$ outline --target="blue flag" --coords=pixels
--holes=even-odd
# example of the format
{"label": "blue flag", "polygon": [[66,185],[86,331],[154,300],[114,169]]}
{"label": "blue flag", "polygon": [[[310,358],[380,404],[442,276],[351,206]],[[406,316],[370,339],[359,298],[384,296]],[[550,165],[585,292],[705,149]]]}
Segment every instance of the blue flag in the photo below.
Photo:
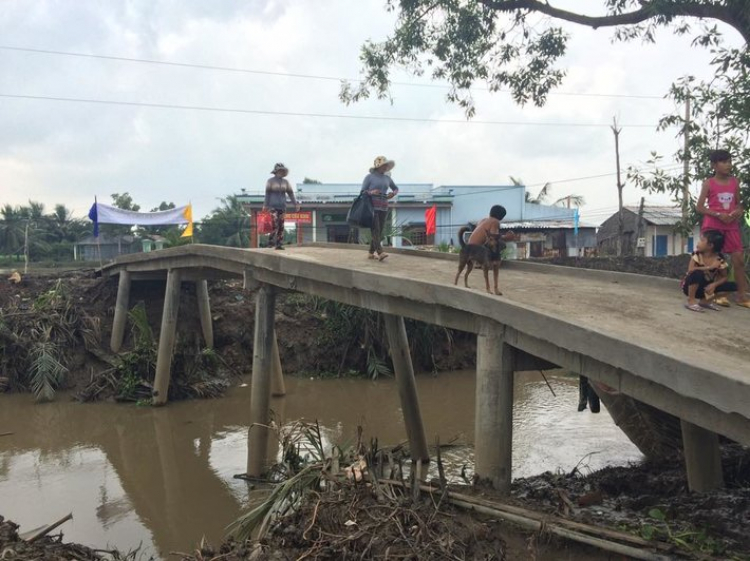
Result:
{"label": "blue flag", "polygon": [[95,196],[95,202],[92,206],[87,216],[93,221],[93,226],[94,228],[93,233],[94,237],[98,237],[99,233],[99,229],[98,214],[96,198]]}

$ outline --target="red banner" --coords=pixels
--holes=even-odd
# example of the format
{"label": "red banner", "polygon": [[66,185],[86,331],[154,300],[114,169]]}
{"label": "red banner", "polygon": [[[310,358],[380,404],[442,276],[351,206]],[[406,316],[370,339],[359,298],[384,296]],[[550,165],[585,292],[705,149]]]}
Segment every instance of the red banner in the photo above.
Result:
{"label": "red banner", "polygon": [[299,212],[287,212],[284,217],[286,221],[290,222],[294,222],[298,224],[312,224],[312,211],[301,211]]}
{"label": "red banner", "polygon": [[436,232],[436,214],[437,208],[434,204],[433,206],[425,210],[425,227],[426,225],[425,234],[428,235],[434,235]]}

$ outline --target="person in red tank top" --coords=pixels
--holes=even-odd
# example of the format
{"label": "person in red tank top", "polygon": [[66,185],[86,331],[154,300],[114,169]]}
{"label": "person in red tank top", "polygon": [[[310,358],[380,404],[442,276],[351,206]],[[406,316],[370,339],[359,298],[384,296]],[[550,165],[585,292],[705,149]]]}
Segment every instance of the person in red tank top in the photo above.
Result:
{"label": "person in red tank top", "polygon": [[[750,299],[747,294],[748,284],[744,266],[744,255],[740,227],[744,211],[741,205],[739,183],[736,177],[731,175],[732,168],[731,155],[727,150],[717,150],[710,153],[709,157],[715,175],[704,182],[697,203],[697,212],[703,216],[701,231],[719,231],[724,237],[724,252],[730,255],[737,287],[737,304],[750,309]],[[718,304],[728,306],[728,300],[719,297],[714,301]]]}

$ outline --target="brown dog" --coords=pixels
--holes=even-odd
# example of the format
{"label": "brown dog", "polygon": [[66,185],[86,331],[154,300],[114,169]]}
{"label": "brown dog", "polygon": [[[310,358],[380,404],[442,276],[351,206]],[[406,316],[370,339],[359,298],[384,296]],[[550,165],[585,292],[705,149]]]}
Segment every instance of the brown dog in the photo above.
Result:
{"label": "brown dog", "polygon": [[499,295],[503,295],[498,286],[499,267],[501,262],[501,252],[507,246],[501,239],[502,233],[491,237],[484,245],[468,244],[464,241],[464,234],[471,229],[467,227],[462,227],[458,233],[458,237],[461,248],[459,256],[459,267],[455,278],[454,285],[457,285],[460,275],[466,267],[466,272],[464,278],[465,287],[470,288],[468,284],[468,277],[475,265],[481,267],[483,271],[486,285],[486,291],[491,294],[489,279],[489,269],[492,268],[494,284],[494,294]]}

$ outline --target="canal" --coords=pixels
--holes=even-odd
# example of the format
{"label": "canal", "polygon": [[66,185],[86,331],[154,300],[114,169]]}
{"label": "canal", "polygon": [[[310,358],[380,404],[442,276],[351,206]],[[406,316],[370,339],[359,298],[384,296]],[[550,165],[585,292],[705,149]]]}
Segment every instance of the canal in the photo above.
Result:
{"label": "canal", "polygon": [[[55,520],[72,511],[74,519],[62,527],[66,539],[99,548],[118,547],[122,552],[138,547],[143,555],[166,558],[171,551],[191,551],[204,535],[212,543],[220,542],[226,525],[240,515],[259,495],[235,475],[246,471],[250,387],[242,383],[221,399],[172,403],[161,409],[109,403],[79,404],[60,394],[53,403],[35,405],[30,395],[0,395],[0,433],[13,433],[0,438],[0,514],[21,524],[22,532]],[[530,476],[549,470],[589,470],[641,460],[640,452],[617,428],[607,413],[577,412],[577,378],[547,373],[554,396],[539,373],[522,373],[516,376],[514,426],[514,477]],[[400,443],[406,438],[394,380],[286,378],[288,396],[271,400],[280,426],[299,420],[319,421],[327,442],[351,441],[361,425],[366,438],[377,437],[381,446]],[[463,469],[470,478],[473,464],[474,373],[466,371],[417,376],[417,383],[428,442],[453,443],[442,453],[451,477],[457,478]]]}

